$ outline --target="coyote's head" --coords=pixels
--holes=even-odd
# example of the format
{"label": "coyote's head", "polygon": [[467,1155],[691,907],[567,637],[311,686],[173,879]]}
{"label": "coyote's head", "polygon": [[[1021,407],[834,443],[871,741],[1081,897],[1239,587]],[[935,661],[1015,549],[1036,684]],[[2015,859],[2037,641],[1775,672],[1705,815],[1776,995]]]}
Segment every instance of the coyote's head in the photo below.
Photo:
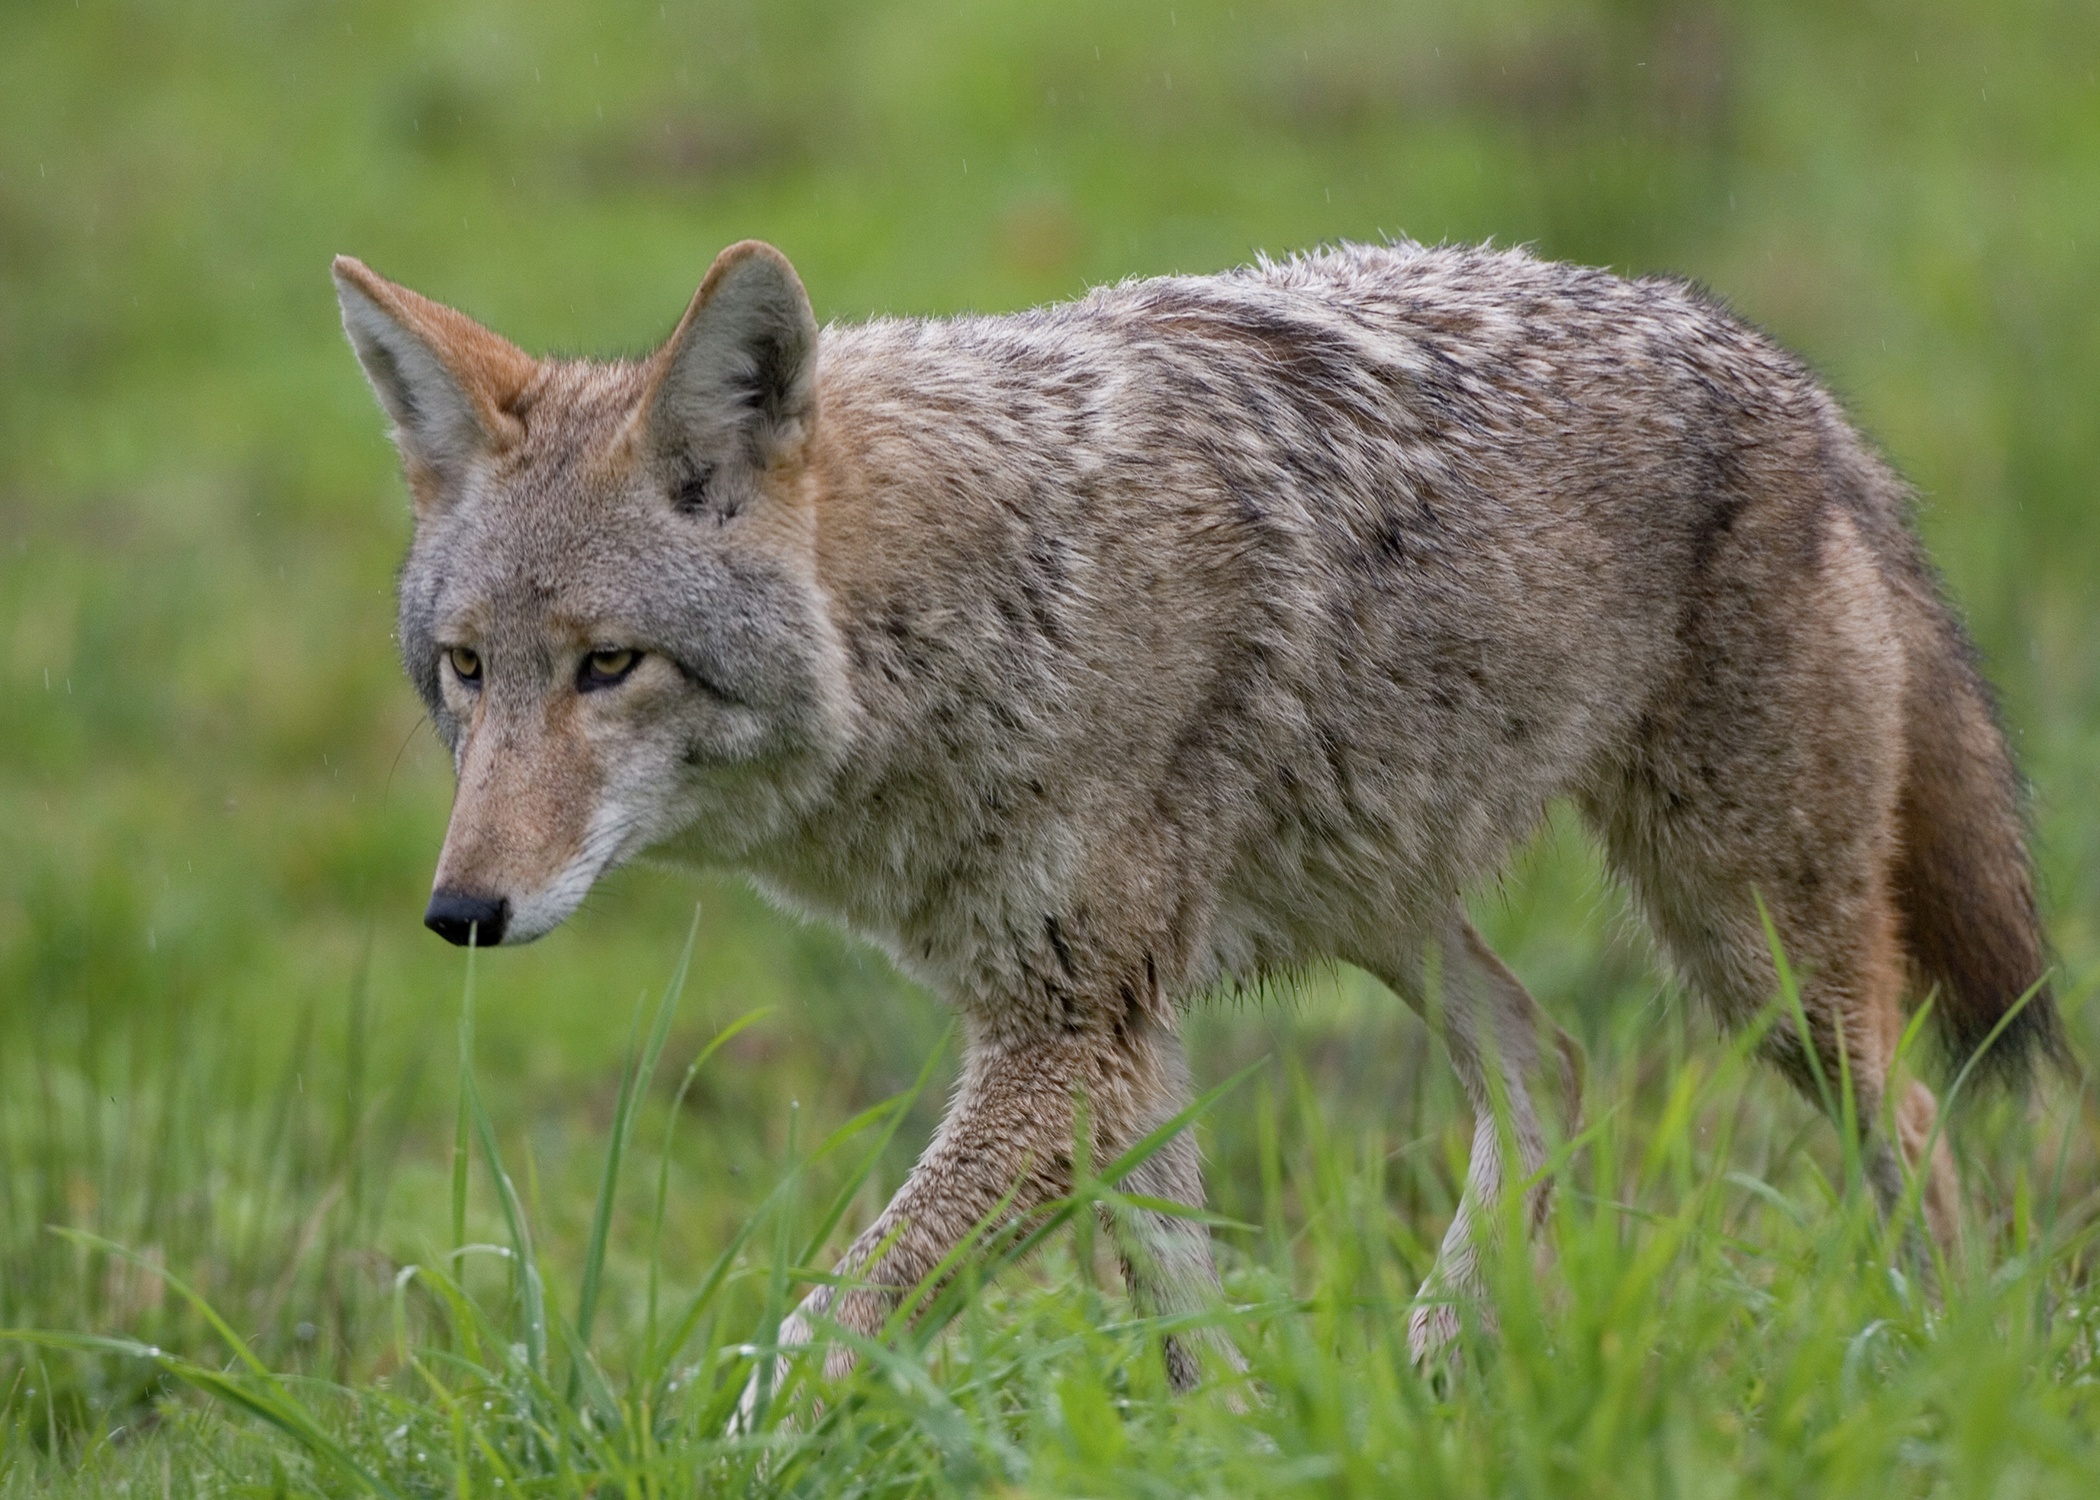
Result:
{"label": "coyote's head", "polygon": [[780,831],[837,758],[847,714],[839,647],[814,576],[817,327],[800,281],[778,250],[748,241],[721,254],[668,342],[641,362],[538,361],[468,318],[339,257],[333,267],[347,333],[393,425],[413,500],[416,536],[400,578],[400,639],[406,666],[454,756],[458,790],[425,922],[454,943],[528,942],[568,917],[603,871],[684,833],[706,853],[729,857]]}

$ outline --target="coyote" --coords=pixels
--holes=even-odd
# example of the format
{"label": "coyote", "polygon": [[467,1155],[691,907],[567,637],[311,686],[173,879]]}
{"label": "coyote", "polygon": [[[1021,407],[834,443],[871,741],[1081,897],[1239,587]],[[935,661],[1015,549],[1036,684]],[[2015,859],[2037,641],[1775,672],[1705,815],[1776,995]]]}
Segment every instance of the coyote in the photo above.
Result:
{"label": "coyote", "polygon": [[[417,523],[399,589],[404,661],[455,761],[458,788],[425,922],[452,942],[525,943],[561,923],[605,870],[642,853],[742,872],[784,905],[844,923],[957,1007],[967,1051],[950,1112],[902,1187],[782,1335],[806,1341],[817,1317],[865,1335],[989,1213],[1027,1214],[1069,1189],[1078,1097],[1104,1163],[1185,1107],[1178,1008],[1207,989],[1339,959],[1366,968],[1436,1024],[1478,1117],[1465,1194],[1409,1324],[1418,1357],[1453,1337],[1512,1148],[1521,1179],[1547,1157],[1533,1085],[1580,1055],[1467,922],[1460,892],[1496,869],[1556,797],[1571,799],[1685,980],[1727,1025],[1757,1018],[1778,990],[1766,914],[1799,978],[1804,1029],[1782,1019],[1759,1046],[1810,1097],[1848,1077],[1873,1185],[1886,1204],[1915,1170],[1933,1231],[1953,1234],[1959,1187],[1924,1083],[1890,1079],[1908,998],[1928,996],[1948,1054],[1966,1060],[1999,1028],[1988,1062],[2010,1080],[2058,1047],[2016,777],[1986,682],[1906,519],[1907,492],[1803,366],[1693,286],[1550,263],[1516,250],[1347,245],[1212,276],[1135,280],[1019,315],[820,327],[786,257],[753,241],[723,251],[665,345],[638,361],[542,360],[345,257],[333,264],[347,333],[395,430]],[[1158,1212],[1118,1227],[1137,1304],[1187,1308],[1217,1284],[1201,1222]],[[1200,1206],[1198,1147],[1184,1132],[1135,1171],[1132,1193]],[[1168,1373],[1183,1388],[1228,1347],[1170,1339]]]}

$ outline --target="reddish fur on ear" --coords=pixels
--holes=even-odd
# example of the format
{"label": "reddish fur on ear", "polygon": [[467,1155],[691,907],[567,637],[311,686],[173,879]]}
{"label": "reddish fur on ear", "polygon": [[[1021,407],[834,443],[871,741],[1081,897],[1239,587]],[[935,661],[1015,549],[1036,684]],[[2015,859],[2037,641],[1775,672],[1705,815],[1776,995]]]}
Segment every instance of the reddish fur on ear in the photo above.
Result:
{"label": "reddish fur on ear", "polygon": [[524,426],[517,412],[518,401],[538,373],[538,362],[519,348],[466,315],[378,275],[352,256],[337,256],[331,268],[338,279],[350,283],[427,346],[457,382],[494,447],[504,447],[522,438]]}
{"label": "reddish fur on ear", "polygon": [[637,428],[668,449],[677,449],[710,431],[719,436],[736,427],[746,431],[755,453],[775,459],[806,442],[814,401],[814,372],[818,328],[803,285],[785,254],[763,241],[745,240],[719,253],[672,334],[649,360],[646,390],[637,409]]}

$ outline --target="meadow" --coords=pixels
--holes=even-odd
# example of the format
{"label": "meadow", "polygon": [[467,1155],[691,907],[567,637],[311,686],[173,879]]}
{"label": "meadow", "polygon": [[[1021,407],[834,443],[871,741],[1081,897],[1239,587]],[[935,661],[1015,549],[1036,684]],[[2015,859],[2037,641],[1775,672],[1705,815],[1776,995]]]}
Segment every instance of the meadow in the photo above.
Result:
{"label": "meadow", "polygon": [[776,913],[735,882],[640,866],[608,878],[575,920],[531,948],[467,958],[420,927],[451,775],[394,655],[391,592],[409,516],[381,417],[341,335],[326,265],[345,251],[539,350],[637,351],[665,335],[721,245],[760,236],[790,254],[824,319],[1020,308],[1128,275],[1211,270],[1340,238],[1520,242],[1553,257],[1696,277],[1815,364],[1919,491],[1918,521],[1983,652],[2026,774],[2058,985],[2078,1058],[2100,1057],[2100,599],[2091,464],[2100,450],[2100,10],[2080,3],[1427,3],[816,0],[520,5],[79,3],[0,15],[0,1331],[0,1494],[2091,1495],[2100,1484],[2100,1292],[2092,1283],[2100,1120],[2083,1074],[2049,1080],[2028,1106],[1976,1097],[1955,1124],[1971,1209],[1966,1252],[1932,1296],[1832,1128],[1715,1031],[1667,976],[1566,812],[1471,902],[1477,925],[1589,1054],[1588,1133],[1566,1147],[1543,1254],[1501,1258],[1495,1330],[1469,1325],[1458,1363],[1425,1375],[1406,1360],[1407,1306],[1454,1204],[1472,1124],[1435,1041],[1392,997],[1347,969],[1197,1008],[1187,1031],[1198,1087],[1229,1084],[1198,1117],[1228,1298],[1215,1316],[1249,1357],[1248,1385],[1174,1400],[1093,1228],[1099,1180],[1034,1245],[1004,1244],[815,1411],[796,1384],[740,1436],[725,1421],[769,1327],[899,1181],[936,1118],[955,1063],[942,1009],[865,947]]}

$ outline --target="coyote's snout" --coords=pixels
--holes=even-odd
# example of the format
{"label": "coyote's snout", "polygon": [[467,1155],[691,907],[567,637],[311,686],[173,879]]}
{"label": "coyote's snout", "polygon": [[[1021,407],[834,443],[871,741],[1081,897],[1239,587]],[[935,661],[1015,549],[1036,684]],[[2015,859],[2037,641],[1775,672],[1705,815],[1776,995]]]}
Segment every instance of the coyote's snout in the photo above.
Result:
{"label": "coyote's snout", "polygon": [[[909,1181],[840,1262],[858,1284],[805,1305],[863,1334],[996,1206],[1024,1215],[1070,1186],[1076,1095],[1104,1163],[1177,1114],[1188,1094],[1176,1033],[1179,1003],[1209,986],[1338,958],[1367,968],[1439,1025],[1479,1119],[1467,1191],[1414,1321],[1418,1353],[1451,1336],[1454,1300],[1479,1291],[1475,1228],[1504,1183],[1500,1111],[1526,1177],[1547,1159],[1532,1086],[1569,1043],[1466,922],[1459,892],[1492,871],[1556,797],[1573,801],[1684,978],[1727,1024],[1760,1014],[1776,990],[1767,917],[1800,975],[1803,1027],[1782,1022],[1762,1049],[1796,1085],[1849,1078],[1875,1187],[1890,1202],[1916,1171],[1936,1230],[1951,1232],[1957,1186],[1925,1085],[1889,1076],[1908,1001],[1930,993],[1949,1052],[1968,1057],[2044,975],[2017,784],[1985,683],[1905,520],[1906,493],[1799,363],[1695,291],[1484,250],[1348,247],[1223,276],[1131,282],[1024,316],[818,328],[798,278],[777,250],[749,242],[723,252],[665,346],[640,362],[542,361],[345,258],[334,268],[350,337],[394,425],[417,515],[399,621],[405,662],[455,758],[459,789],[426,921],[453,942],[527,942],[562,921],[606,869],[645,850],[742,870],[789,904],[848,923],[957,1004],[968,1050],[952,1111]],[[1133,1296],[1153,1308],[1185,1303],[1216,1284],[1200,1224],[1162,1212],[1119,1224]],[[2005,1077],[2060,1043],[2043,989],[1998,1035],[1990,1060]],[[1198,1205],[1198,1156],[1185,1135],[1145,1161],[1132,1192]],[[1177,1337],[1167,1353],[1177,1383],[1197,1378],[1200,1347]]]}

